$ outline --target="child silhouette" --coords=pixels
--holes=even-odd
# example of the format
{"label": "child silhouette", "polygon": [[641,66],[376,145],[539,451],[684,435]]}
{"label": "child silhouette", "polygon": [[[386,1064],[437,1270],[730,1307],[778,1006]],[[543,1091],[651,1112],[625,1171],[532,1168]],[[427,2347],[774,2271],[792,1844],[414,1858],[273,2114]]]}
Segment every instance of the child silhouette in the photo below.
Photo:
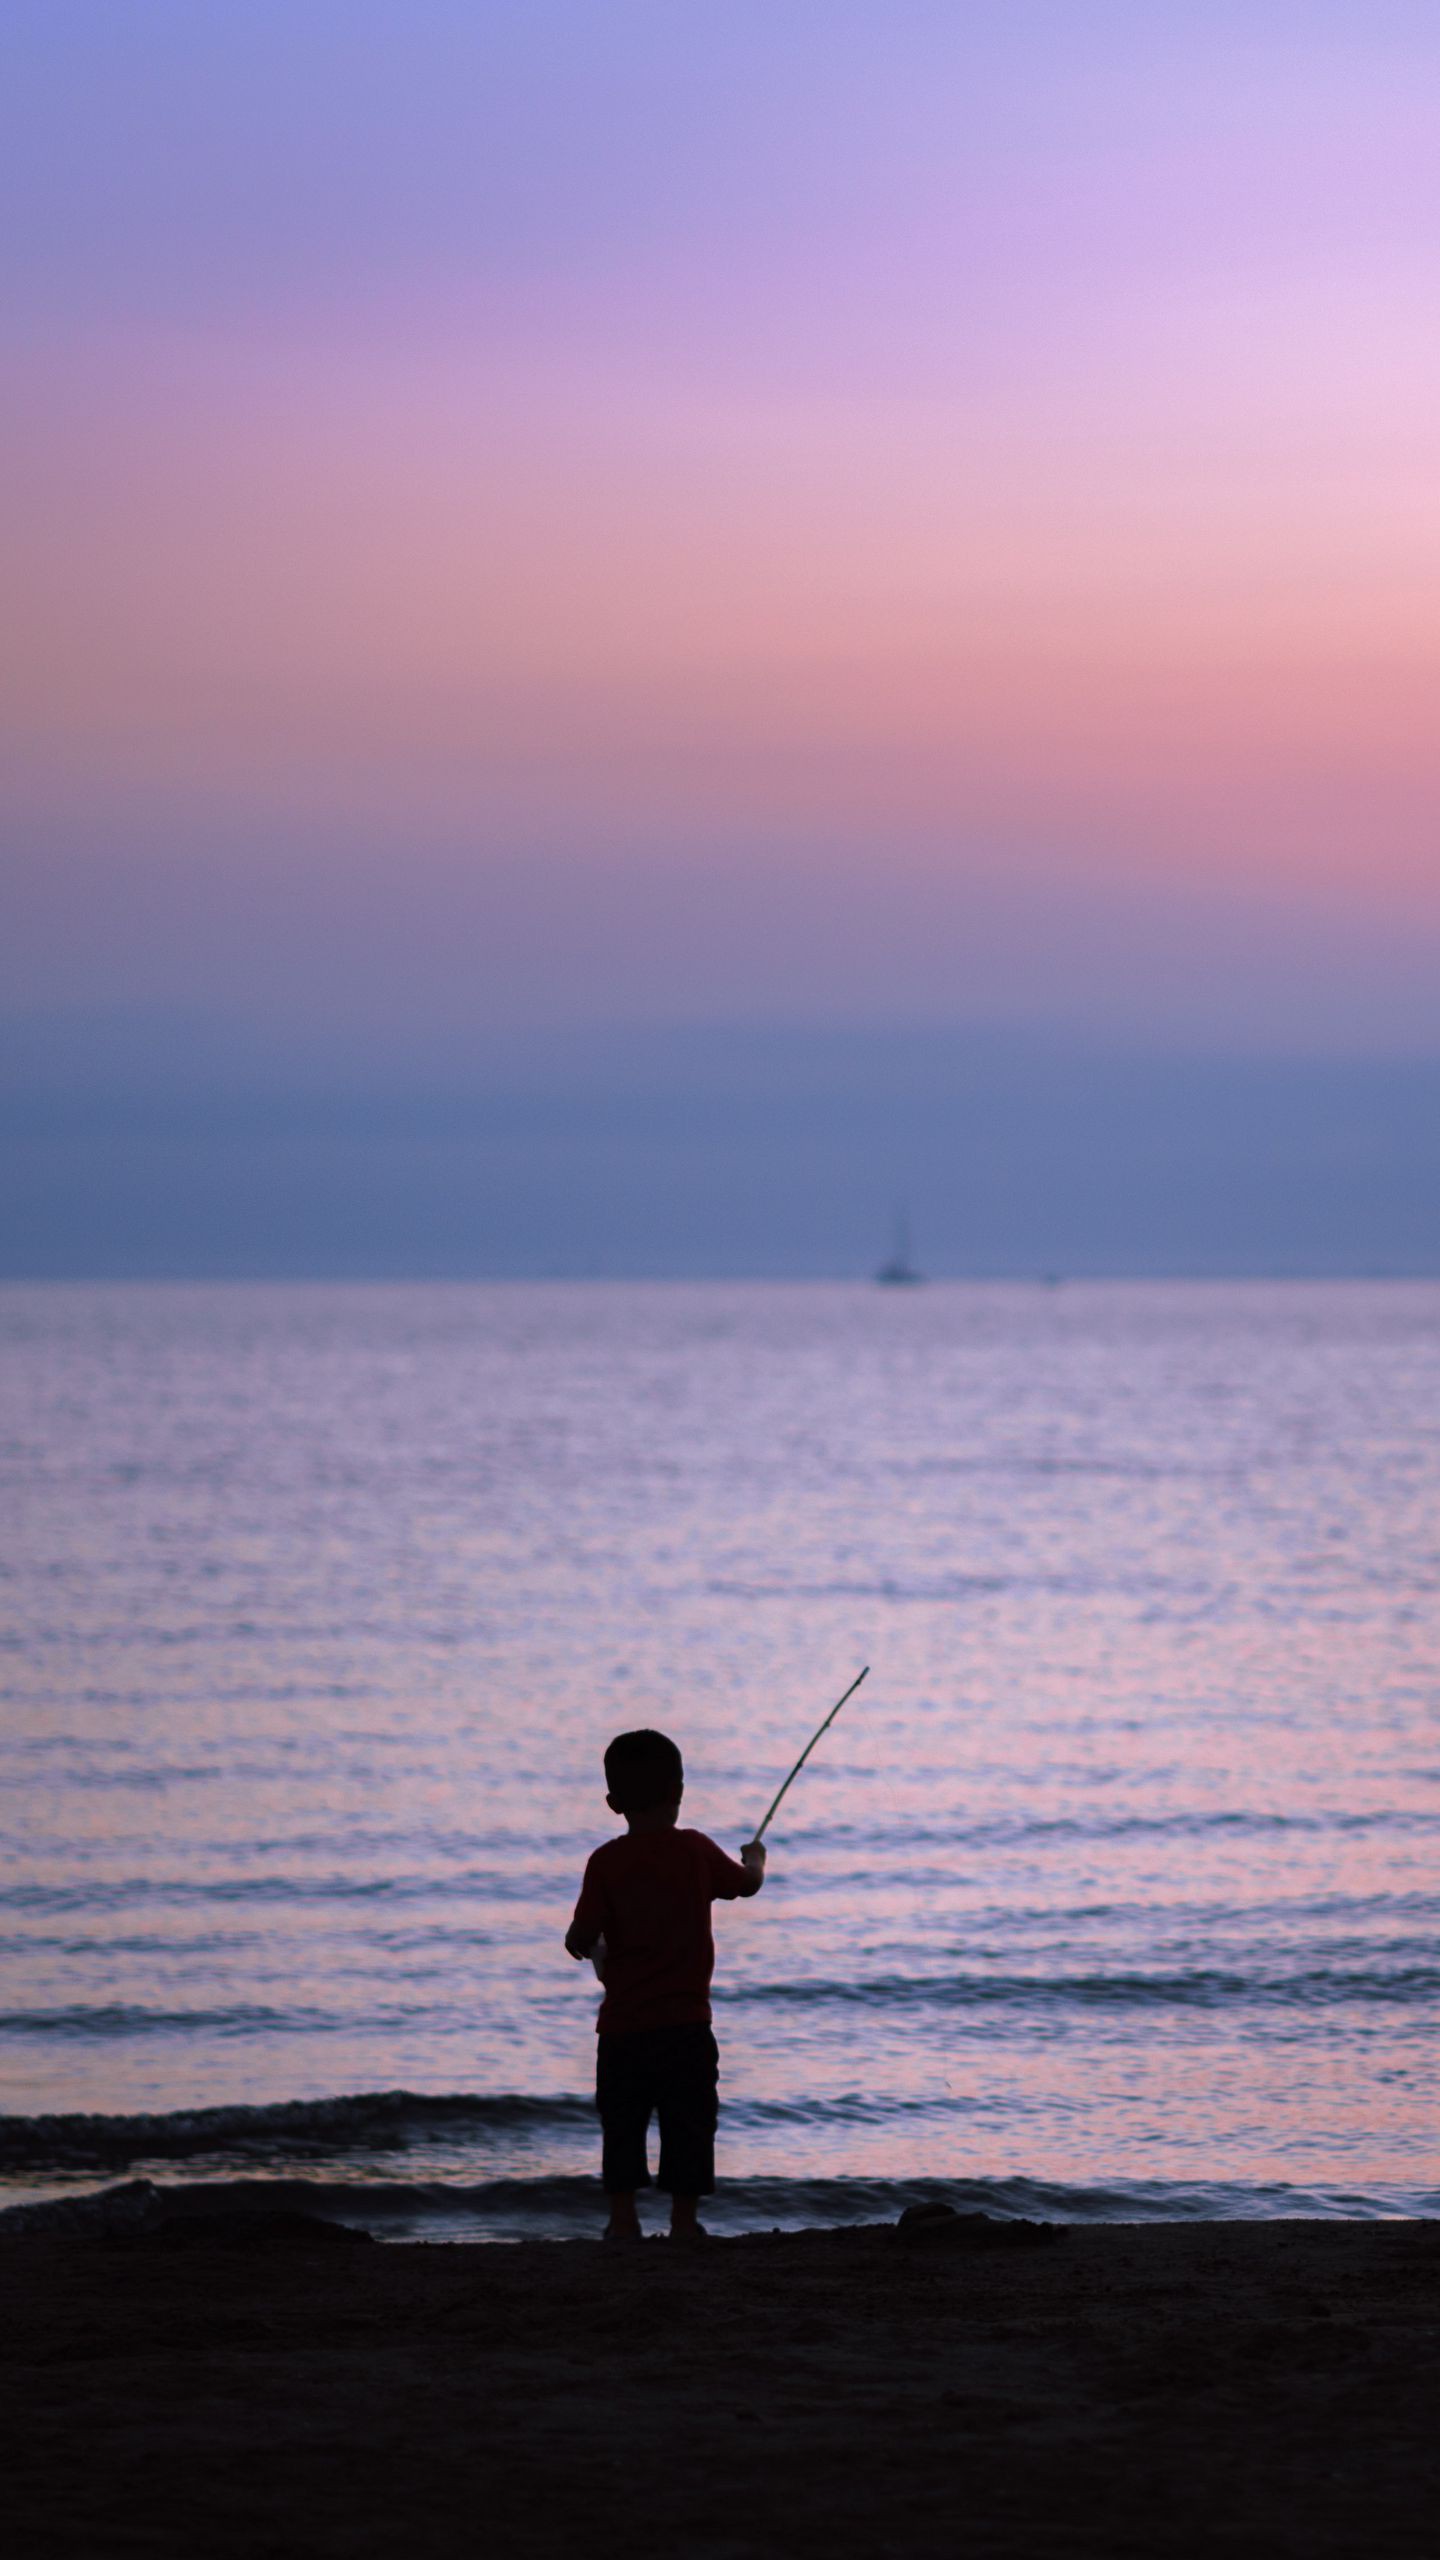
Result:
{"label": "child silhouette", "polygon": [[711,2025],[709,1989],[715,1959],[709,1907],[715,1899],[751,1898],[763,1886],[766,1852],[759,1840],[746,1844],[737,1863],[702,1832],[676,1827],[684,1789],[683,1761],[675,1743],[656,1730],[642,1729],[616,1736],[604,1755],[608,1805],[626,1818],[627,1832],[591,1854],[565,1944],[572,1957],[593,1959],[605,1991],[597,2020],[597,2105],[602,2127],[602,2180],[609,2202],[608,2241],[638,2241],[637,2191],[651,2183],[646,2147],[650,2116],[658,2114],[660,2133],[659,2186],[671,2196],[670,2238],[682,2241],[701,2238],[697,2201],[714,2188],[714,2143],[718,2112],[718,2053]]}

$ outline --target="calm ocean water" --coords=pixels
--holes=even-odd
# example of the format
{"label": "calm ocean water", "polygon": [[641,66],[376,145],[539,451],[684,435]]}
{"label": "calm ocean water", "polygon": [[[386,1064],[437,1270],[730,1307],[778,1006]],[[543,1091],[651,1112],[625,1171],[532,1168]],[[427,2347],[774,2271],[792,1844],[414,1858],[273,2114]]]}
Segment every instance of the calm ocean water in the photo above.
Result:
{"label": "calm ocean water", "polygon": [[724,2227],[873,2215],[918,2192],[1064,2214],[1440,2210],[1435,2118],[1440,1970],[1440,1286],[579,1286],[13,1288],[0,1292],[0,1763],[5,1861],[0,1891],[0,2192],[12,2203],[155,2181],[296,2181],[382,2230],[508,2234],[594,2225],[593,1980],[560,1947],[585,1852],[609,1832],[598,1755],[620,1725],[662,1723],[686,1751],[689,1819],[738,1846],[810,1729],[863,1662],[872,1673],[785,1804],[762,1899],[717,1912]]}

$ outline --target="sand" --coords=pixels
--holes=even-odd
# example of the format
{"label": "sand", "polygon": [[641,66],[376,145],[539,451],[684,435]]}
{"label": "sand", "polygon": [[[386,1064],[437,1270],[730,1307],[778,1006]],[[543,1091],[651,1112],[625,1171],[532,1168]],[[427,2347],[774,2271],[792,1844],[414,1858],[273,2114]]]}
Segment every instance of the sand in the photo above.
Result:
{"label": "sand", "polygon": [[117,2238],[4,2239],[4,2536],[17,2560],[53,2554],[291,2554],[802,2555],[1293,2554],[1434,2552],[1440,2528],[1440,2223],[1286,2223],[1073,2228],[1053,2247],[973,2249],[960,2229],[850,2231],[719,2241],[686,2255],[657,2240],[627,2254],[586,2242],[511,2247],[381,2246],[259,2222]]}

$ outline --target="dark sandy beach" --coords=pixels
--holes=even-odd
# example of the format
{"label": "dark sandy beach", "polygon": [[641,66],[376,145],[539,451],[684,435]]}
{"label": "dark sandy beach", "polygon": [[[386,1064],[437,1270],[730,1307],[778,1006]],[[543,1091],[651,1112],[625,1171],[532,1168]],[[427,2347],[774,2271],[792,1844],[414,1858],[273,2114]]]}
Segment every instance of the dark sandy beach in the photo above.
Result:
{"label": "dark sandy beach", "polygon": [[1440,2473],[1440,2224],[1282,2223],[1073,2228],[1048,2247],[978,2247],[959,2224],[907,2235],[889,2227],[721,2241],[684,2255],[656,2240],[626,2254],[586,2243],[486,2247],[377,2245],[256,2222],[248,2229],[173,2226],[128,2239],[20,2236],[3,2241],[7,2546],[22,2560],[52,2554],[658,2553],[748,2554],[1383,2553],[1434,2550]]}

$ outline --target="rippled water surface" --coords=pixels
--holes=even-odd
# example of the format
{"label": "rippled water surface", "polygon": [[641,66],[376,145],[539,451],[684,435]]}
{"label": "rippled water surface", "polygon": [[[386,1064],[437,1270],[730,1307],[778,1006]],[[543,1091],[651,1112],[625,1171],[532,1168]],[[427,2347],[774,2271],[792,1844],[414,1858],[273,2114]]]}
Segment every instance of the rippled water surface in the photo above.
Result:
{"label": "rippled water surface", "polygon": [[[316,2176],[420,2217],[461,2205],[480,2228],[590,2210],[593,1981],[560,1948],[585,1852],[609,1832],[598,1755],[620,1725],[662,1723],[686,1751],[689,1818],[736,1846],[810,1729],[862,1662],[873,1671],[783,1808],[764,1897],[716,1914],[730,2213],[775,2220],[851,2209],[881,2182],[951,2181],[1080,2210],[1434,2209],[1440,1923],[1440,1289],[1421,1286],[592,1286],[30,1289],[0,1291],[4,1873],[0,1889],[0,2167],[25,2196],[131,2174]],[[465,2105],[376,2107],[389,2090]]]}

